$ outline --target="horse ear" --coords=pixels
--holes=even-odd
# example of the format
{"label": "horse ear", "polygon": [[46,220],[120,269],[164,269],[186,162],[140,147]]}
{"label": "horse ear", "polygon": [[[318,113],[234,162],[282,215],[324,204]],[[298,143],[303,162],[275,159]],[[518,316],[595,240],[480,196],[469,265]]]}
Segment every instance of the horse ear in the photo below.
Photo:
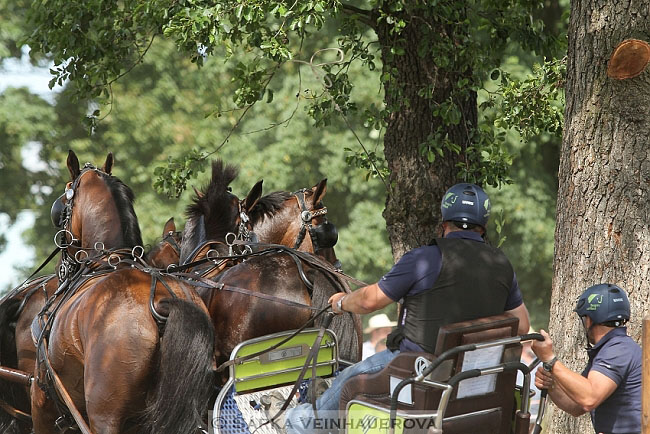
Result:
{"label": "horse ear", "polygon": [[315,207],[318,203],[322,201],[322,199],[326,192],[327,188],[327,178],[326,178],[322,180],[318,183],[318,184],[313,187],[312,186],[312,191],[314,191],[314,193],[312,201],[312,206],[314,206]]}
{"label": "horse ear", "polygon": [[244,201],[244,208],[247,213],[249,213],[257,203],[261,197],[263,180],[259,180],[253,187],[248,194]]}
{"label": "horse ear", "polygon": [[175,232],[176,230],[175,222],[174,221],[174,217],[172,217],[165,223],[162,236],[164,237],[171,232]]}
{"label": "horse ear", "polygon": [[106,173],[110,175],[112,170],[112,167],[114,162],[114,158],[112,152],[110,152],[107,156],[105,163],[101,170]]}
{"label": "horse ear", "polygon": [[200,192],[195,186],[192,186],[193,189],[198,199],[200,199],[204,197],[204,193]]}
{"label": "horse ear", "polygon": [[71,176],[71,180],[74,181],[80,174],[79,162],[77,157],[75,153],[71,150],[69,150],[69,152],[67,160],[67,166],[69,170]]}

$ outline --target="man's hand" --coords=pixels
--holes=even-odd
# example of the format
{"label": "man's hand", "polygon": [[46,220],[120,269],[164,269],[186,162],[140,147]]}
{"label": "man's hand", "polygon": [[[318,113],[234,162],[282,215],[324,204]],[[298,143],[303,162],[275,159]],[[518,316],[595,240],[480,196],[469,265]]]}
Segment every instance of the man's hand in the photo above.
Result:
{"label": "man's hand", "polygon": [[342,314],[343,312],[344,311],[338,309],[337,305],[338,301],[344,297],[349,294],[342,292],[338,292],[334,294],[329,298],[328,302],[332,307],[332,311],[337,314]]}
{"label": "man's hand", "polygon": [[550,389],[554,386],[553,378],[552,374],[544,369],[537,369],[535,375],[535,384],[538,389]]}
{"label": "man's hand", "polygon": [[550,337],[546,331],[540,329],[540,334],[546,339],[543,341],[533,341],[532,348],[533,351],[542,362],[548,362],[555,357],[552,345],[552,341]]}

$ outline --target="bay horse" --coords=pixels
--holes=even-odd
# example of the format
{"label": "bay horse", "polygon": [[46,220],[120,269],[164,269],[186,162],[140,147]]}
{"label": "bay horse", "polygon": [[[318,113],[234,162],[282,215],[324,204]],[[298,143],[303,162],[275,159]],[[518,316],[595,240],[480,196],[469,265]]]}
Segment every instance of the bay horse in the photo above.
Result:
{"label": "bay horse", "polygon": [[[54,293],[58,286],[59,280],[56,275],[47,275],[33,280],[10,292],[0,303],[0,364],[28,372],[34,372],[35,350],[30,331],[31,321],[41,309],[48,297]],[[111,212],[98,212],[97,207],[89,207],[90,211],[84,220],[75,220],[75,230],[79,233],[78,246],[70,245],[67,249],[67,259],[59,260],[58,272],[68,271],[70,258],[77,252],[74,248],[84,249],[93,248],[97,242],[107,249],[120,248],[131,248],[142,243],[141,235],[132,205],[134,196],[131,190],[116,177],[108,176],[106,187],[112,191],[114,199],[107,204]],[[0,380],[0,401],[29,415],[29,393],[26,388],[17,384]],[[17,422],[4,411],[0,410],[0,430],[11,425],[19,424],[15,432],[31,432],[31,424],[25,421]],[[71,174],[81,172],[77,155],[70,151],[68,157],[67,166]],[[62,218],[61,196],[52,209],[52,218],[54,225],[58,227]],[[113,154],[109,153],[100,171],[110,176],[114,162]],[[85,198],[80,198],[78,206],[86,207]],[[124,213],[118,213],[118,207],[124,208]],[[88,190],[96,188],[92,185]]]}
{"label": "bay horse", "polygon": [[143,260],[150,266],[161,269],[166,269],[171,265],[178,264],[180,255],[181,232],[176,230],[174,219],[172,216],[164,225],[161,241],[153,246]]}
{"label": "bay horse", "polygon": [[[200,271],[203,277],[227,286],[225,290],[198,286],[197,291],[208,308],[215,327],[217,363],[225,362],[236,345],[245,340],[276,332],[299,328],[310,319],[315,307],[324,307],[330,295],[343,289],[331,272],[327,272],[315,264],[319,261],[318,257],[310,261],[299,260],[300,266],[295,260],[296,256],[288,253],[271,250],[263,254],[250,256],[244,261],[226,268],[222,266]],[[326,209],[321,202],[326,190],[326,178],[311,188],[294,193],[276,192],[259,199],[252,199],[249,192],[247,220],[260,243],[285,244],[298,250],[313,253],[315,249],[323,258],[332,263],[337,262],[333,247],[336,240],[335,227],[325,219]],[[210,200],[212,189],[220,187],[209,184],[204,192],[197,192],[194,202],[188,209],[188,217],[182,239],[180,264],[186,263],[196,257],[192,254],[210,237],[212,228],[206,219],[205,211],[217,208]],[[356,362],[360,357],[361,331],[359,316],[350,314],[336,317],[331,326],[339,337],[342,358]],[[262,294],[264,298],[227,290],[228,286]],[[303,272],[307,281],[315,283],[313,291],[301,276]],[[312,239],[312,234],[319,234],[317,239]]]}
{"label": "bay horse", "polygon": [[[38,316],[44,320],[32,325],[39,344],[36,378],[31,387],[31,405],[33,425],[35,434],[56,432],[55,423],[69,417],[58,398],[66,400],[68,411],[77,410],[83,419],[79,424],[82,430],[101,433],[118,433],[126,431],[167,433],[194,432],[201,424],[211,386],[214,337],[213,327],[203,304],[192,288],[175,279],[165,277],[159,272],[113,255],[104,260],[113,271],[90,272],[90,277],[73,282],[55,299],[50,299]],[[130,206],[117,206],[118,199],[110,187],[110,175],[91,166],[80,169],[72,152],[67,160],[73,183],[68,185],[64,199],[63,234],[68,247],[87,246],[89,238],[116,239],[115,230],[127,238],[134,228],[125,227],[122,222],[138,222]],[[105,225],[89,224],[89,218],[96,221],[100,218],[118,225],[111,231]],[[237,208],[239,199],[225,191],[224,198]],[[54,387],[48,379],[55,378]]]}
{"label": "bay horse", "polygon": [[[33,372],[36,359],[36,350],[32,339],[30,327],[33,320],[59,286],[59,280],[54,273],[33,279],[10,292],[9,296],[4,298],[0,304],[0,366],[14,368],[24,372]],[[0,410],[0,433],[30,433],[32,429],[30,409],[29,387],[0,379],[0,401],[4,404]],[[181,233],[175,229],[174,219],[170,218],[163,227],[161,241],[154,245],[144,258],[145,263],[157,268],[165,269],[171,264],[179,263]],[[107,245],[108,249],[123,247],[131,248],[136,246],[115,246]],[[105,165],[102,170],[107,170]]]}

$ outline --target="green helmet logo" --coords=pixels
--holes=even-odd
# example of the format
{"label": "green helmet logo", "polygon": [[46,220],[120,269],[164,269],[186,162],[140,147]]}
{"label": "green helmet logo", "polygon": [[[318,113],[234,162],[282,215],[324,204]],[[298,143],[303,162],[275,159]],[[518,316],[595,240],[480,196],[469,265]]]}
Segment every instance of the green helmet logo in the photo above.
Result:
{"label": "green helmet logo", "polygon": [[594,311],[598,309],[599,308],[603,301],[603,295],[601,294],[592,294],[588,296],[587,301],[589,305],[586,310],[590,311]]}
{"label": "green helmet logo", "polygon": [[490,214],[490,205],[489,198],[486,198],[483,205],[486,212],[484,215],[484,217],[488,217]]}
{"label": "green helmet logo", "polygon": [[448,208],[452,206],[456,201],[458,197],[458,195],[450,192],[451,193],[447,193],[443,200],[442,207],[444,208]]}

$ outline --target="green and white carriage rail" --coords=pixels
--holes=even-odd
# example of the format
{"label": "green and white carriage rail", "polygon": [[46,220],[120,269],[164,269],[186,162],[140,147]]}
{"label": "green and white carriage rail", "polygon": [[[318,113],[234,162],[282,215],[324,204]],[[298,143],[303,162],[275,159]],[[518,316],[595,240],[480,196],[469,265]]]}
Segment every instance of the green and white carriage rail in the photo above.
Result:
{"label": "green and white carriage rail", "polygon": [[[234,387],[233,397],[244,418],[251,428],[259,426],[261,420],[265,420],[264,411],[253,410],[250,405],[251,401],[258,402],[261,395],[268,394],[277,389],[286,397],[291,390],[293,385],[297,380],[319,332],[319,328],[311,328],[303,331],[285,343],[274,349],[261,355],[230,366],[228,380],[217,396],[212,417],[213,421],[220,421],[222,417],[222,405]],[[317,357],[316,376],[323,378],[332,377],[339,368],[338,353],[338,343],[336,335],[329,328],[323,335]],[[256,353],[270,348],[288,337],[294,331],[287,331],[248,340],[239,344],[232,352],[230,360]],[[275,432],[274,428],[269,424],[257,430],[257,433],[268,432]],[[306,371],[305,378],[311,378],[313,360]],[[220,432],[217,424],[215,432]]]}

